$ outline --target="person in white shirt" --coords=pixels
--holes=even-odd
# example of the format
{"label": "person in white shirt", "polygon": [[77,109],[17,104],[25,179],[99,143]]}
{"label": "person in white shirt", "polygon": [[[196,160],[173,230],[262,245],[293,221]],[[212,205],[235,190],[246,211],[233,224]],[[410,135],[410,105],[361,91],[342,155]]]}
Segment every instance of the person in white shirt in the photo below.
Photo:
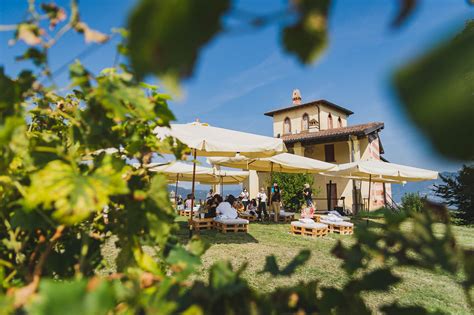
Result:
{"label": "person in white shirt", "polygon": [[268,197],[267,196],[265,192],[265,188],[263,187],[262,187],[257,195],[258,205],[258,211],[257,209],[258,219],[261,220],[262,220],[262,211],[264,214],[264,218],[268,217],[268,215],[266,205]]}
{"label": "person in white shirt", "polygon": [[243,190],[239,196],[240,197],[245,208],[246,211],[249,201],[249,193],[245,187],[244,186]]}
{"label": "person in white shirt", "polygon": [[216,214],[226,218],[234,219],[237,218],[238,214],[236,209],[234,209],[230,203],[226,201],[222,201],[222,197],[218,196],[220,197],[219,200],[218,198],[219,204],[216,209]]}
{"label": "person in white shirt", "polygon": [[214,194],[213,189],[210,189],[206,196],[206,201],[207,201],[213,198]]}

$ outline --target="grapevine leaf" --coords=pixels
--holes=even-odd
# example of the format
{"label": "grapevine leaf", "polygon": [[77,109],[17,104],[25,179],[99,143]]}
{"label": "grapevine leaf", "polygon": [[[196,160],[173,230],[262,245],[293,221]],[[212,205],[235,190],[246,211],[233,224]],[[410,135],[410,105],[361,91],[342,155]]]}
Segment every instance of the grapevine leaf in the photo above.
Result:
{"label": "grapevine leaf", "polygon": [[15,36],[16,39],[24,41],[27,45],[38,45],[42,43],[41,34],[43,31],[37,25],[29,23],[22,23],[18,25],[18,27]]}
{"label": "grapevine leaf", "polygon": [[91,280],[89,283],[84,280],[80,280],[69,282],[59,282],[52,280],[43,280],[40,285],[39,292],[39,298],[34,300],[28,307],[28,313],[33,315],[40,314],[58,315],[63,314],[79,315],[82,314],[107,314],[112,311],[116,303],[116,297],[112,283],[105,281],[97,280],[93,279],[96,283]]}
{"label": "grapevine leaf", "polygon": [[129,23],[130,34],[129,41],[129,50],[132,65],[139,77],[151,73],[176,79],[189,77],[193,72],[199,50],[216,34],[221,30],[221,17],[229,8],[230,0],[209,0],[204,4],[198,1],[188,0],[179,1],[149,0],[142,0],[130,16]]}
{"label": "grapevine leaf", "polygon": [[299,17],[295,24],[288,26],[283,29],[283,45],[286,51],[290,53],[295,54],[302,63],[307,64],[312,63],[324,51],[327,46],[328,39],[327,32],[327,21],[331,0],[325,0],[317,1],[309,0],[294,1]]}
{"label": "grapevine leaf", "polygon": [[23,55],[16,57],[15,59],[19,61],[24,60],[30,60],[34,63],[33,64],[37,66],[41,66],[45,65],[47,59],[45,53],[40,51],[39,49],[34,47],[29,47]]}
{"label": "grapevine leaf", "polygon": [[394,81],[395,87],[402,104],[415,124],[424,132],[437,150],[445,156],[451,158],[468,160],[474,158],[474,146],[465,144],[472,143],[472,134],[474,134],[474,125],[471,121],[474,116],[473,96],[474,90],[474,39],[474,20],[471,20],[466,26],[462,33],[404,67],[395,74]]}
{"label": "grapevine leaf", "polygon": [[31,176],[31,184],[28,190],[25,198],[27,207],[32,208],[42,205],[45,209],[54,209],[54,217],[63,222],[70,224],[74,224],[88,217],[92,212],[101,210],[108,204],[110,196],[117,194],[124,194],[128,192],[127,183],[122,177],[128,167],[123,167],[122,162],[112,161],[111,156],[106,156],[99,167],[89,173],[81,172],[78,168],[59,160],[51,161],[42,169]]}

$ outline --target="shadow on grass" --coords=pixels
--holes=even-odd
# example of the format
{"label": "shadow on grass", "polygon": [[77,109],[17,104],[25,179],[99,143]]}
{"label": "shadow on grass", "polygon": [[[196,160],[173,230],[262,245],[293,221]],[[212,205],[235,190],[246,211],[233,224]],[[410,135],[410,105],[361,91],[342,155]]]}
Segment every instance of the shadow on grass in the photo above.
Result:
{"label": "shadow on grass", "polygon": [[[210,244],[237,244],[254,243],[258,243],[258,240],[254,238],[251,234],[247,233],[238,232],[238,233],[233,232],[229,232],[225,234],[217,231],[218,230],[203,230],[198,233],[195,231],[193,231],[193,235],[198,235],[204,240]],[[179,230],[176,234],[178,239],[181,243],[186,243],[189,239],[189,228],[187,222],[176,222],[179,226]]]}
{"label": "shadow on grass", "polygon": [[367,227],[374,228],[380,228],[384,226],[384,224],[380,222],[376,219],[370,219],[363,218],[365,219],[353,217],[351,220],[352,223],[354,223],[356,228],[369,228]]}

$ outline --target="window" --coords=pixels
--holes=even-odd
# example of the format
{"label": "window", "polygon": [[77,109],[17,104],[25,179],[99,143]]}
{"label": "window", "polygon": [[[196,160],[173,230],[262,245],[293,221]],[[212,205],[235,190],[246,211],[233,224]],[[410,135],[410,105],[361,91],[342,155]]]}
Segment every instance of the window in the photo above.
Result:
{"label": "window", "polygon": [[327,126],[328,124],[327,129],[332,129],[333,127],[333,121],[332,116],[330,113],[328,116]]}
{"label": "window", "polygon": [[343,127],[342,122],[342,120],[339,116],[338,121],[338,128],[342,128]]}
{"label": "window", "polygon": [[325,161],[328,162],[335,162],[335,153],[334,144],[329,144],[324,146],[325,152]]}
{"label": "window", "polygon": [[291,134],[291,120],[287,117],[286,119],[285,117],[284,124],[283,133],[286,134]]}
{"label": "window", "polygon": [[309,115],[305,113],[302,118],[302,131],[305,131],[309,129]]}

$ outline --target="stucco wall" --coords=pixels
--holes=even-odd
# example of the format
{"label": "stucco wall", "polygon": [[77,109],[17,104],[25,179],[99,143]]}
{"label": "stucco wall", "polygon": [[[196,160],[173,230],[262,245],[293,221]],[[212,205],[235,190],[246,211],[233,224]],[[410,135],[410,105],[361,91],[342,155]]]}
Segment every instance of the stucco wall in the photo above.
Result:
{"label": "stucco wall", "polygon": [[[281,136],[283,135],[283,126],[285,118],[289,118],[291,122],[291,133],[300,133],[302,130],[302,118],[305,113],[309,115],[309,120],[318,120],[318,108],[315,106],[307,106],[299,108],[296,104],[292,109],[282,113],[278,113],[273,116],[273,133],[274,137]],[[338,128],[338,118],[341,117],[342,126],[345,127],[347,126],[347,116],[343,113],[329,108],[323,105],[320,105],[320,130],[328,129],[328,116],[330,112],[333,118],[333,128]],[[309,132],[317,132],[319,129],[310,129]]]}

